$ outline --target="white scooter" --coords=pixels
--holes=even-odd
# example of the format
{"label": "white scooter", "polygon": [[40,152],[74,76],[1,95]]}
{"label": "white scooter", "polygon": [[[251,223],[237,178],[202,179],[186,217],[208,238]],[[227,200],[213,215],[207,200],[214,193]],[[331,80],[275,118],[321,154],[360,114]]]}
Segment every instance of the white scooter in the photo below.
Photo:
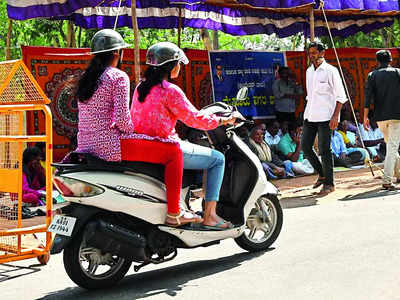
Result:
{"label": "white scooter", "polygon": [[[48,230],[56,233],[51,251],[53,255],[64,250],[64,267],[70,278],[81,287],[91,289],[110,287],[123,278],[133,262],[137,263],[134,267],[135,271],[149,264],[157,264],[172,260],[176,257],[178,248],[208,247],[228,238],[233,238],[239,246],[248,251],[262,251],[268,249],[277,238],[281,230],[283,217],[282,209],[278,200],[278,189],[268,181],[258,158],[232,130],[243,124],[243,121],[232,128],[220,127],[208,132],[210,142],[225,155],[226,163],[224,178],[217,209],[218,214],[235,225],[233,229],[221,230],[206,230],[199,224],[188,224],[181,227],[170,227],[164,224],[166,212],[166,190],[163,180],[163,166],[139,162],[107,162],[87,154],[75,154],[76,164],[53,164],[58,169],[53,181],[59,191],[70,204],[62,209],[61,214],[55,216]],[[214,103],[202,109],[222,116],[231,115],[237,108],[221,103]],[[184,171],[182,198],[187,196],[194,181],[193,172]]]}

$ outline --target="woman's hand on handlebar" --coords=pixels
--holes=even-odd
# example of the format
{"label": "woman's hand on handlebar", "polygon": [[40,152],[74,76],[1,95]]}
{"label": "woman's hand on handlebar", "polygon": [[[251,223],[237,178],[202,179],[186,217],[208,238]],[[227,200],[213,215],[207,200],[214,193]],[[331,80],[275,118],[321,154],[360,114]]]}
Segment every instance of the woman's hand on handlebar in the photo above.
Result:
{"label": "woman's hand on handlebar", "polygon": [[234,125],[236,123],[237,119],[242,120],[244,119],[240,112],[236,111],[234,112],[230,115],[232,116],[224,118],[226,117],[221,118],[222,120],[221,124],[225,126],[228,125]]}

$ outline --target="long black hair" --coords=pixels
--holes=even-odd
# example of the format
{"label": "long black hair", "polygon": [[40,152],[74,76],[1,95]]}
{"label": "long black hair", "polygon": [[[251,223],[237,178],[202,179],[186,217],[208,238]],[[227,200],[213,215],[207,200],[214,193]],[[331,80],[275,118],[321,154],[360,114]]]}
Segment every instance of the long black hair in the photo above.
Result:
{"label": "long black hair", "polygon": [[114,57],[114,52],[110,51],[109,52],[99,53],[94,56],[90,63],[88,67],[82,75],[78,82],[78,85],[76,94],[76,98],[81,102],[85,103],[91,98],[98,88],[99,84],[101,83],[100,80],[101,75],[102,75],[107,67],[111,65],[112,60]]}
{"label": "long black hair", "polygon": [[162,83],[166,76],[168,77],[168,81],[170,80],[171,72],[178,63],[178,61],[172,61],[160,66],[149,66],[145,72],[144,75],[145,80],[140,83],[137,89],[139,96],[139,102],[143,103],[146,97],[154,86]]}

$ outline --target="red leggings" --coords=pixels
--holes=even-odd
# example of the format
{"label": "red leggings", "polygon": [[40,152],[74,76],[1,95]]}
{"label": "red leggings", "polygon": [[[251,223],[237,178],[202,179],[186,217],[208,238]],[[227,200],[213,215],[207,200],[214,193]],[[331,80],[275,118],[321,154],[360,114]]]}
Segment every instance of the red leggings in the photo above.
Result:
{"label": "red leggings", "polygon": [[183,165],[183,155],[181,150],[179,144],[149,140],[139,139],[123,139],[121,142],[121,158],[125,161],[138,161],[159,164],[163,164],[165,167],[165,171],[164,175],[166,187],[168,213],[175,214],[180,213],[180,208],[179,204],[180,200],[180,194],[182,185]]}

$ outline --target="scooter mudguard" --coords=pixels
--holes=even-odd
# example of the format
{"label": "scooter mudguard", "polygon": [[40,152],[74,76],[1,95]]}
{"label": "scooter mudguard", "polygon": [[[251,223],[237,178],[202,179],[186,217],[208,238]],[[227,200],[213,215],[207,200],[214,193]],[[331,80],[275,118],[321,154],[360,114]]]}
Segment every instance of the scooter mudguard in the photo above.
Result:
{"label": "scooter mudguard", "polygon": [[67,247],[68,245],[73,239],[94,215],[98,214],[102,210],[95,207],[82,205],[71,203],[70,205],[63,208],[62,211],[65,215],[73,217],[77,219],[73,230],[71,236],[67,236],[56,234],[51,248],[50,254],[57,254]]}

